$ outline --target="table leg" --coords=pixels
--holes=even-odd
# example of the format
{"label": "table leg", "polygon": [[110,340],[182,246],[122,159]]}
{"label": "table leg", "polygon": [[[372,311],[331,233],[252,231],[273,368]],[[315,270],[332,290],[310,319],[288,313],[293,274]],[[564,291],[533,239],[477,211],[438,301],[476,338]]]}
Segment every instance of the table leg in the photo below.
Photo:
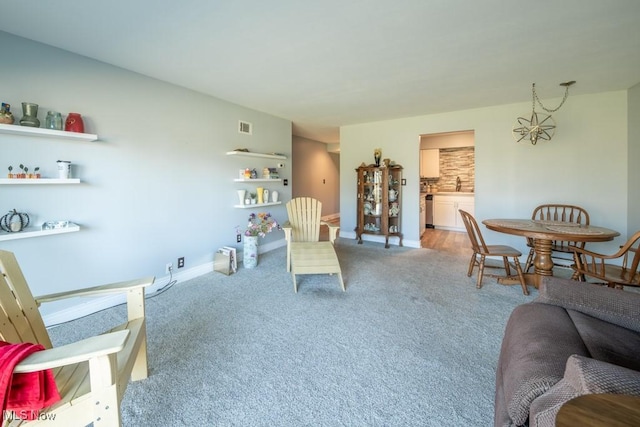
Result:
{"label": "table leg", "polygon": [[553,261],[551,257],[552,249],[551,251],[552,244],[551,240],[535,238],[534,241],[535,255],[534,260],[535,282],[535,287],[538,289],[543,276],[553,276]]}

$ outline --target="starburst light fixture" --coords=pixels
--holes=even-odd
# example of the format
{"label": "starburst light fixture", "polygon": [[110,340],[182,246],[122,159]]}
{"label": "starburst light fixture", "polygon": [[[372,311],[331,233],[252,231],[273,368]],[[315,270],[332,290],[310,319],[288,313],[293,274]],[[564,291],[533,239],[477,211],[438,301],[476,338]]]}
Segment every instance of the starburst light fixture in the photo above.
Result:
{"label": "starburst light fixture", "polygon": [[535,87],[535,83],[532,84],[532,113],[530,118],[518,117],[517,122],[512,131],[514,139],[519,142],[526,138],[534,145],[540,140],[551,140],[555,132],[556,125],[551,115],[539,114],[535,111],[536,100],[544,111],[551,113],[558,111],[564,103],[568,97],[569,87],[577,82],[569,81],[559,85],[565,87],[565,93],[561,102],[557,108],[553,109],[549,109],[544,106],[539,99],[536,93]]}

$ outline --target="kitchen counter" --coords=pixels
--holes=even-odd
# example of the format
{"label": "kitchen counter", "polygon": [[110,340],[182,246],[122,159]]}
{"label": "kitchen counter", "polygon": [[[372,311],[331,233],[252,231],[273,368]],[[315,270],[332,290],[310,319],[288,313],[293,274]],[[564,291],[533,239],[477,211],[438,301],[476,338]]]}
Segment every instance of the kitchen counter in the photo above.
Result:
{"label": "kitchen counter", "polygon": [[467,192],[459,191],[461,192],[449,191],[439,191],[431,194],[438,195],[449,195],[468,196],[474,196],[475,193],[473,192]]}

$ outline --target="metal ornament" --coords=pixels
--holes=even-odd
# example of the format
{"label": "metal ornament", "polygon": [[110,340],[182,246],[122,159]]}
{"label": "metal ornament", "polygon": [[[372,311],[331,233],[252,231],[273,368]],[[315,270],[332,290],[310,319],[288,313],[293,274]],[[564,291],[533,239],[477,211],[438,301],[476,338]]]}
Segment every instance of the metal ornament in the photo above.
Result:
{"label": "metal ornament", "polygon": [[535,145],[539,139],[550,141],[555,132],[555,123],[551,115],[540,114],[540,116],[533,110],[530,120],[519,116],[517,120],[517,124],[513,129],[513,134],[517,143],[526,138],[528,138],[533,146]]}
{"label": "metal ornament", "polygon": [[551,115],[539,114],[535,111],[536,100],[544,111],[551,113],[558,111],[562,106],[568,97],[568,93],[569,87],[575,83],[575,81],[568,81],[559,85],[565,87],[565,94],[560,104],[554,109],[549,109],[544,106],[539,99],[535,90],[535,83],[532,84],[532,113],[530,119],[522,117],[517,117],[517,122],[512,131],[514,139],[519,142],[526,138],[530,141],[532,145],[536,145],[539,140],[551,140],[555,133],[556,124]]}

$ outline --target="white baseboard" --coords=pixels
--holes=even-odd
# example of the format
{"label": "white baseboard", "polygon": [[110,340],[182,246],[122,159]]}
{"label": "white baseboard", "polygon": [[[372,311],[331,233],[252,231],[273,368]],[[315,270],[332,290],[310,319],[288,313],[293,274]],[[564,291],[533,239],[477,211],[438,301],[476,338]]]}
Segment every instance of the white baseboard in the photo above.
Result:
{"label": "white baseboard", "polygon": [[[126,302],[126,295],[122,294],[116,294],[103,297],[95,298],[88,300],[78,298],[78,304],[71,307],[65,308],[43,316],[43,321],[47,327],[77,319]],[[174,275],[172,279],[176,281],[176,284],[199,276],[207,273],[213,271],[213,262],[209,262],[180,272]],[[147,298],[169,283],[170,275],[155,279],[154,284],[145,289]]]}
{"label": "white baseboard", "polygon": [[[93,298],[87,301],[86,298],[78,299],[78,304],[70,307],[59,310],[43,316],[43,321],[47,327],[71,321],[126,302],[126,296],[123,294],[115,294],[103,297]],[[162,277],[156,279],[153,285],[146,288],[146,294],[148,298],[168,284],[170,280],[175,280],[177,284],[208,273],[213,271],[214,265],[213,261],[178,272],[170,279],[169,275]],[[259,253],[265,253],[286,245],[285,239],[281,239],[264,245],[259,245]],[[242,251],[238,255],[238,262],[242,262]]]}
{"label": "white baseboard", "polygon": [[[362,241],[370,241],[380,243],[385,243],[385,237],[369,234],[362,234]],[[411,240],[403,239],[402,244],[406,247],[417,248],[421,248],[421,244],[420,241]],[[358,235],[354,232],[344,232],[340,229],[339,236],[341,238],[353,239],[355,240]],[[399,244],[399,239],[396,237],[389,237],[389,245],[398,246]]]}

